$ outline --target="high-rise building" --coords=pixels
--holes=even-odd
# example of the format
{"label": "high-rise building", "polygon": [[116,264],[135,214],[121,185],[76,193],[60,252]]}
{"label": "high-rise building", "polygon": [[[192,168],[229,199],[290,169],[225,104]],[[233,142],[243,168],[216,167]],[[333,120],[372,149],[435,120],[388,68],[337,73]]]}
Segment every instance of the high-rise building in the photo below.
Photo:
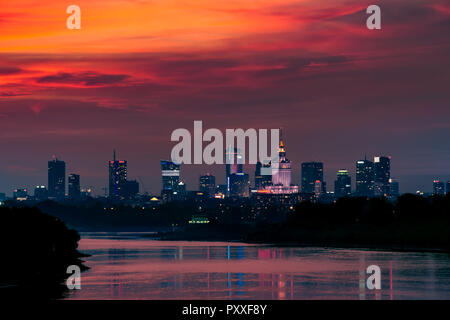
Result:
{"label": "high-rise building", "polygon": [[346,170],[339,170],[337,173],[337,178],[335,181],[335,186],[334,190],[336,198],[340,198],[345,197],[351,195],[351,178],[348,171]]}
{"label": "high-rise building", "polygon": [[279,152],[279,159],[278,163],[271,163],[272,169],[272,184],[275,186],[291,187],[291,165],[290,160],[286,158],[286,154],[285,147],[282,140],[280,138],[278,154]]}
{"label": "high-rise building", "polygon": [[36,186],[34,190],[34,197],[37,198],[35,199],[40,201],[45,200],[48,198],[48,191],[46,187],[44,186]]}
{"label": "high-rise building", "polygon": [[162,180],[162,190],[166,190],[177,191],[177,187],[180,181],[180,164],[177,164],[171,161],[161,160]]}
{"label": "high-rise building", "polygon": [[69,198],[74,199],[79,199],[81,195],[80,180],[80,176],[72,173],[73,174],[69,174],[68,179],[68,194]]}
{"label": "high-rise building", "polygon": [[433,181],[433,194],[436,195],[445,195],[445,189],[444,182],[440,181],[436,179],[436,180]]}
{"label": "high-rise building", "polygon": [[374,192],[375,196],[388,196],[389,190],[390,168],[390,157],[380,156],[376,156],[378,157],[374,157]]}
{"label": "high-rise building", "polygon": [[231,175],[236,174],[243,174],[243,165],[244,159],[239,149],[235,148],[228,147],[226,150],[226,174],[227,194],[230,195],[231,193],[231,178],[230,180]]}
{"label": "high-rise building", "polygon": [[399,186],[399,182],[392,178],[390,178],[389,181],[389,189],[388,198],[392,200],[394,200],[398,198],[400,194]]}
{"label": "high-rise building", "polygon": [[267,169],[271,170],[271,164],[269,163],[262,164],[259,160],[256,164],[255,177],[255,189],[257,190],[261,190],[268,186],[272,185],[272,175],[268,174],[262,174],[262,169]]}
{"label": "high-rise building", "polygon": [[116,153],[114,149],[113,156],[113,160],[109,161],[109,197],[114,198],[123,196],[123,189],[125,184],[127,180],[127,161],[123,160],[116,160]]}
{"label": "high-rise building", "polygon": [[[315,193],[316,181],[320,181],[321,185],[324,186],[323,175],[323,162],[305,162],[301,164],[301,171],[302,177],[301,184],[303,193],[311,193],[309,194]],[[321,190],[324,191],[326,190]]]}
{"label": "high-rise building", "polygon": [[132,199],[138,195],[139,191],[139,183],[135,180],[129,180],[124,183],[124,184],[121,191],[121,196],[127,199]]}
{"label": "high-rise building", "polygon": [[242,173],[234,173],[236,174],[231,174],[229,178],[230,186],[230,196],[237,197],[249,197],[249,187],[250,187],[248,174]]}
{"label": "high-rise building", "polygon": [[450,194],[450,181],[447,181],[446,186],[446,193],[449,194]]}
{"label": "high-rise building", "polygon": [[370,161],[365,159],[366,160],[360,160],[356,162],[356,195],[363,197],[374,197],[374,163]]}
{"label": "high-rise building", "polygon": [[206,175],[200,176],[199,183],[199,191],[201,192],[208,197],[213,198],[215,194],[215,190],[216,186],[215,181],[215,176],[211,175],[208,172]]}
{"label": "high-rise building", "polygon": [[27,200],[28,196],[28,193],[26,188],[17,188],[19,189],[14,189],[13,194],[13,196],[14,200],[18,201],[22,201]]}
{"label": "high-rise building", "polygon": [[59,199],[63,199],[65,196],[65,179],[66,165],[64,161],[61,161],[56,158],[52,159],[54,160],[48,162],[48,191],[49,197]]}
{"label": "high-rise building", "polygon": [[272,171],[271,184],[265,187],[265,192],[269,192],[273,194],[291,194],[298,193],[298,185],[291,185],[291,164],[290,160],[286,156],[286,149],[280,134],[280,138],[278,152],[278,162],[273,161],[270,163]]}

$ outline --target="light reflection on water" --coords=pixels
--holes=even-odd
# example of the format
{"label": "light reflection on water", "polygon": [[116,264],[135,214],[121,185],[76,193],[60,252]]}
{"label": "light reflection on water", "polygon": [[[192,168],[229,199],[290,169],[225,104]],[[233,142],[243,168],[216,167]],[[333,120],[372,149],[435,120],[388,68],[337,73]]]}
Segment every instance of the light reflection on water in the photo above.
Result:
{"label": "light reflection on water", "polygon": [[[70,291],[67,298],[72,299],[369,299],[450,299],[450,262],[449,255],[440,253],[395,252],[324,248],[318,247],[274,247],[237,243],[170,241],[159,241],[143,238],[141,234],[118,233],[120,234],[90,234],[83,234],[79,250],[92,255],[84,263],[92,269],[82,273],[81,290]],[[365,268],[373,263],[381,268],[381,290],[368,290],[364,285],[366,279]]]}

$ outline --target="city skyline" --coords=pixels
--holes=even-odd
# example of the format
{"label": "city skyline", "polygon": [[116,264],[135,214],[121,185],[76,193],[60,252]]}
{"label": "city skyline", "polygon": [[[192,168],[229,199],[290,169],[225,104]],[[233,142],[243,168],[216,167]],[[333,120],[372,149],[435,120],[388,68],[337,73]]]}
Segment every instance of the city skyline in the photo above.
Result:
{"label": "city skyline", "polygon": [[[257,186],[259,180],[255,178],[258,165],[231,165],[226,164],[220,165],[206,165],[194,166],[195,168],[204,167],[220,167],[226,171],[223,179],[216,179],[217,176],[210,171],[198,172],[195,181],[188,182],[182,174],[182,168],[194,165],[178,165],[166,160],[160,160],[163,181],[161,183],[161,171],[157,179],[159,183],[159,190],[144,190],[144,186],[139,184],[136,179],[128,179],[128,160],[116,160],[116,150],[113,149],[113,160],[108,160],[109,176],[105,175],[108,183],[96,190],[92,185],[80,184],[80,177],[83,173],[66,173],[66,161],[59,159],[55,156],[48,162],[47,183],[25,186],[16,186],[5,191],[0,190],[0,193],[13,194],[29,190],[41,191],[45,186],[49,197],[60,198],[63,192],[72,199],[70,189],[72,183],[70,178],[75,179],[78,191],[82,189],[90,189],[93,196],[102,196],[107,195],[112,198],[125,195],[116,189],[125,188],[129,183],[137,185],[138,193],[159,194],[164,190],[174,190],[173,186],[168,189],[164,185],[178,185],[179,181],[183,186],[184,190],[195,191],[202,191],[202,178],[212,176],[217,187],[228,184],[227,173],[233,169],[235,174],[245,174],[248,178],[250,188]],[[324,173],[327,167],[323,162],[311,161],[300,163],[298,169],[300,176],[298,180],[292,179],[291,185],[298,185],[298,192],[317,193],[317,185],[314,185],[314,181],[320,182],[320,192],[335,192],[337,188],[343,188],[338,183],[343,173],[350,178],[350,189],[352,194],[364,196],[378,196],[383,193],[375,190],[382,174],[386,181],[386,185],[392,181],[397,184],[402,182],[394,175],[392,177],[390,164],[391,156],[378,155],[373,157],[373,162],[367,159],[367,154],[364,159],[355,160],[353,170],[349,167],[339,169],[330,175],[335,177],[328,181],[325,177]],[[365,166],[365,162],[369,164],[372,177],[371,192],[358,190],[358,181],[365,181],[366,174],[358,176],[358,166]],[[435,178],[430,183],[430,191],[420,188],[412,192],[400,190],[400,193],[414,193],[418,191],[426,193],[436,193],[436,183],[441,183],[444,193],[450,184],[450,180]],[[63,180],[58,185],[64,191],[51,191],[56,187],[50,187],[51,183],[55,184],[54,180]],[[376,164],[379,163],[387,160],[387,169],[377,168]],[[283,155],[280,160],[284,159],[285,147],[280,138],[280,150]],[[56,177],[54,171],[55,166],[61,167]],[[170,183],[169,179],[176,178],[176,182]],[[176,176],[170,173],[171,170],[176,170]],[[305,181],[311,181],[312,185],[305,184]],[[235,149],[234,158],[239,153]],[[124,176],[117,179],[117,175]],[[121,184],[116,181],[122,179]],[[253,175],[251,168],[255,169]],[[313,172],[320,169],[317,174]],[[139,178],[142,185],[143,181]],[[248,173],[245,169],[249,169]]]}
{"label": "city skyline", "polygon": [[[45,164],[54,154],[68,162],[68,171],[82,173],[82,184],[94,187],[98,195],[105,186],[104,162],[115,147],[130,164],[130,176],[142,179],[148,192],[159,190],[159,161],[170,156],[170,133],[177,128],[190,128],[193,120],[202,120],[206,128],[285,128],[293,170],[292,181],[299,182],[299,163],[317,160],[326,164],[325,179],[331,186],[336,170],[347,168],[354,178],[354,160],[381,154],[392,155],[392,167],[403,191],[414,192],[417,188],[431,193],[430,180],[450,180],[450,116],[449,27],[450,5],[445,0],[390,1],[382,0],[377,3],[382,9],[382,30],[370,30],[366,28],[367,5],[355,0],[297,1],[293,0],[218,2],[200,0],[194,8],[188,0],[178,0],[173,5],[163,0],[147,1],[110,0],[107,6],[100,0],[78,0],[77,5],[81,8],[82,26],[80,30],[67,30],[65,6],[55,0],[37,4],[30,0],[3,3],[0,15],[1,35],[0,74],[0,191],[9,192],[13,186],[36,186],[46,180]],[[186,167],[183,174],[192,186],[200,174],[210,170],[221,181],[224,177],[220,168]],[[255,169],[244,168],[252,176]]]}

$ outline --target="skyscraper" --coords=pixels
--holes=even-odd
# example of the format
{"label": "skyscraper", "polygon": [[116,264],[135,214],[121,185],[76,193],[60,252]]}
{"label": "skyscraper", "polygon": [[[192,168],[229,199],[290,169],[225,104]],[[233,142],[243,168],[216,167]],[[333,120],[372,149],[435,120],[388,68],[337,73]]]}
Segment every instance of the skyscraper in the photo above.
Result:
{"label": "skyscraper", "polygon": [[434,180],[433,183],[433,194],[436,195],[445,195],[445,189],[444,182],[442,182],[438,180]]}
{"label": "skyscraper", "polygon": [[127,161],[123,160],[116,160],[116,153],[114,149],[113,154],[113,160],[109,162],[109,196],[112,198],[120,197],[122,194],[123,187],[127,180]]}
{"label": "skyscraper", "polygon": [[449,194],[450,194],[450,181],[447,181],[446,186],[446,193]]}
{"label": "skyscraper", "polygon": [[254,179],[255,179],[254,185],[256,190],[261,190],[268,186],[272,184],[272,176],[268,174],[269,175],[263,175],[261,171],[264,168],[270,169],[272,164],[268,163],[262,164],[259,160],[256,164],[255,175]]}
{"label": "skyscraper", "polygon": [[180,165],[170,161],[161,160],[162,180],[162,190],[169,190],[176,191],[178,185],[180,181]]}
{"label": "skyscraper", "polygon": [[231,192],[231,178],[230,180],[231,175],[236,174],[242,174],[243,172],[243,163],[244,159],[243,156],[237,148],[231,149],[233,148],[229,147],[226,150],[226,176],[227,192],[229,196]]}
{"label": "skyscraper", "polygon": [[276,186],[291,187],[291,165],[290,160],[286,158],[286,154],[285,147],[282,140],[280,138],[278,154],[279,152],[279,159],[278,163],[272,163],[272,184]]}
{"label": "skyscraper", "polygon": [[272,171],[271,184],[264,187],[265,190],[273,194],[291,194],[298,193],[298,185],[291,185],[291,164],[290,160],[286,156],[286,149],[280,133],[280,138],[278,152],[278,162],[273,161],[270,163]]}
{"label": "skyscraper", "polygon": [[38,200],[40,201],[45,200],[48,198],[48,192],[46,187],[44,186],[36,186],[34,190],[34,197]]}
{"label": "skyscraper", "polygon": [[398,198],[400,194],[399,186],[399,182],[392,178],[390,178],[389,181],[389,191],[388,198],[392,200],[394,200]]}
{"label": "skyscraper", "polygon": [[388,196],[389,190],[390,168],[390,157],[380,156],[374,158],[374,192],[375,196]]}
{"label": "skyscraper", "polygon": [[351,195],[351,178],[348,171],[346,170],[339,170],[337,173],[337,178],[335,181],[335,196],[336,198],[340,198]]}
{"label": "skyscraper", "polygon": [[53,160],[48,162],[48,191],[49,197],[59,199],[63,199],[65,196],[65,174],[66,166],[64,161],[60,161],[55,157]]}
{"label": "skyscraper", "polygon": [[214,197],[216,185],[215,182],[215,176],[211,175],[208,172],[206,175],[200,176],[199,183],[199,190],[205,195],[210,198]]}
{"label": "skyscraper", "polygon": [[360,160],[356,162],[356,195],[363,197],[374,197],[374,163],[370,161],[365,159],[366,160]]}
{"label": "skyscraper", "polygon": [[319,181],[323,187],[323,162],[304,162],[301,166],[301,172],[302,178],[301,182],[302,192],[305,193],[315,193],[316,182]]}
{"label": "skyscraper", "polygon": [[229,178],[230,184],[230,191],[229,195],[235,197],[249,197],[249,178],[248,174],[242,173],[234,173],[236,174],[231,174]]}
{"label": "skyscraper", "polygon": [[69,174],[68,179],[68,194],[69,198],[74,199],[79,199],[81,195],[80,180],[80,176],[72,173],[73,174]]}

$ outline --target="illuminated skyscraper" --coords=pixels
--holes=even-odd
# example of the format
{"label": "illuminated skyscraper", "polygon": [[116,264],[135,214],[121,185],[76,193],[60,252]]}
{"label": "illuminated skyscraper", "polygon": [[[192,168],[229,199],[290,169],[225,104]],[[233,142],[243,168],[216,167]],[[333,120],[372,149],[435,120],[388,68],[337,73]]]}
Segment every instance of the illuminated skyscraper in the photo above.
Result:
{"label": "illuminated skyscraper", "polygon": [[53,160],[48,162],[48,191],[49,197],[59,199],[63,199],[65,196],[65,174],[66,166],[64,161],[61,161],[56,158]]}
{"label": "illuminated skyscraper", "polygon": [[180,181],[180,165],[170,161],[161,160],[162,180],[162,190],[169,190],[176,191],[178,185]]}
{"label": "illuminated skyscraper", "polygon": [[216,185],[215,182],[215,176],[211,175],[208,172],[205,176],[200,176],[199,183],[200,183],[199,187],[199,191],[203,193],[205,195],[210,198],[214,197]]}
{"label": "illuminated skyscraper", "polygon": [[22,201],[27,200],[28,196],[28,193],[26,188],[19,188],[14,190],[13,195],[14,200],[18,201]]}
{"label": "illuminated skyscraper", "polygon": [[122,196],[122,190],[127,180],[127,161],[123,160],[116,160],[116,153],[114,149],[113,156],[113,160],[109,162],[109,197],[114,198]]}
{"label": "illuminated skyscraper", "polygon": [[315,193],[316,181],[320,181],[323,188],[322,192],[324,193],[323,168],[323,162],[304,162],[301,166],[302,182],[301,184],[303,193]]}
{"label": "illuminated skyscraper", "polygon": [[69,198],[74,199],[79,199],[81,195],[80,180],[80,176],[76,174],[69,174],[68,179],[68,194]]}
{"label": "illuminated skyscraper", "polygon": [[337,173],[337,178],[335,181],[335,190],[334,188],[335,196],[336,198],[340,198],[351,195],[351,178],[348,171],[346,170],[339,170]]}
{"label": "illuminated skyscraper", "polygon": [[433,194],[436,195],[445,195],[445,187],[444,182],[442,182],[438,180],[434,180],[433,183]]}
{"label": "illuminated skyscraper", "polygon": [[280,134],[280,138],[278,152],[279,157],[278,162],[271,161],[272,177],[272,181],[271,185],[265,187],[265,190],[271,193],[276,194],[289,194],[298,193],[298,185],[291,185],[291,164],[290,160],[286,158],[286,150]]}
{"label": "illuminated skyscraper", "polygon": [[291,187],[291,165],[290,160],[286,158],[286,153],[284,143],[280,138],[278,154],[279,154],[279,159],[278,163],[272,163],[272,184],[275,186]]}
{"label": "illuminated skyscraper", "polygon": [[36,186],[34,190],[34,195],[35,199],[40,201],[45,200],[48,198],[48,192],[46,187],[44,186]]}
{"label": "illuminated skyscraper", "polygon": [[243,164],[244,160],[243,156],[237,148],[231,149],[233,148],[229,147],[226,150],[226,178],[227,190],[227,194],[230,195],[231,191],[231,175],[236,174],[243,174]]}
{"label": "illuminated skyscraper", "polygon": [[235,197],[249,197],[249,187],[250,187],[248,174],[242,173],[234,173],[236,174],[231,174],[229,178],[230,184],[230,191],[229,195]]}
{"label": "illuminated skyscraper", "polygon": [[360,160],[356,162],[356,195],[363,197],[374,197],[374,163],[370,161],[365,159],[366,160]]}
{"label": "illuminated skyscraper", "polygon": [[398,198],[400,194],[399,186],[399,182],[392,178],[390,178],[389,181],[389,191],[388,198],[392,200],[394,200]]}
{"label": "illuminated skyscraper", "polygon": [[374,190],[375,196],[387,196],[389,192],[390,167],[390,157],[378,156],[380,157],[374,157]]}

